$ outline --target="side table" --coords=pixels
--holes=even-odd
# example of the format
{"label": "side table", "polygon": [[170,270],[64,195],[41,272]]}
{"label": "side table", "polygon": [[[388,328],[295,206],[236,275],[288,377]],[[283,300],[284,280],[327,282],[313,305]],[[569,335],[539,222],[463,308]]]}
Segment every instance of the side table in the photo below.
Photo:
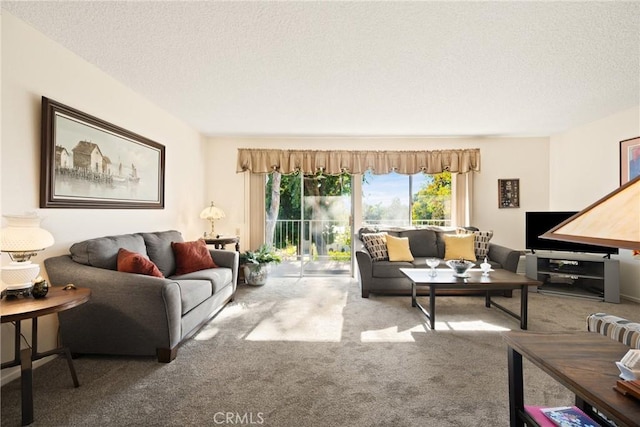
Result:
{"label": "side table", "polygon": [[[79,386],[78,379],[73,364],[69,348],[61,347],[43,352],[37,352],[38,336],[37,331],[38,317],[63,311],[73,308],[88,301],[91,293],[89,288],[78,288],[64,291],[61,287],[51,287],[45,298],[35,299],[31,297],[19,297],[0,300],[0,317],[1,323],[13,322],[15,327],[15,353],[14,360],[1,364],[1,369],[21,365],[21,389],[22,425],[27,425],[33,423],[32,362],[39,359],[55,354],[65,354],[75,388]],[[21,350],[21,320],[32,319],[32,346]]]}
{"label": "side table", "polygon": [[235,244],[235,251],[240,252],[240,247],[239,242],[240,240],[238,236],[222,236],[218,235],[216,238],[210,237],[212,238],[205,237],[205,243],[209,245],[214,245],[214,249],[225,249],[225,246],[229,244]]}
{"label": "side table", "polygon": [[[219,235],[213,239],[213,237],[209,238],[205,237],[205,243],[209,245],[214,245],[214,249],[225,249],[225,246],[229,244],[235,244],[235,252],[240,252],[240,247],[239,243],[240,239],[238,236],[223,236]],[[244,282],[244,273],[241,265],[238,272],[238,283]]]}

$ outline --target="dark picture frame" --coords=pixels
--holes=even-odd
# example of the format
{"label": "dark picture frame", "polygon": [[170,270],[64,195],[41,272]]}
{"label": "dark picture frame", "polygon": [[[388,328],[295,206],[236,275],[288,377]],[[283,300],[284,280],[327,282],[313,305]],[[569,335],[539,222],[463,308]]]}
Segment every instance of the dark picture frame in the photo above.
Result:
{"label": "dark picture frame", "polygon": [[40,203],[40,208],[125,209],[164,209],[165,158],[165,146],[154,141],[46,97],[42,97]]}
{"label": "dark picture frame", "polygon": [[640,137],[637,137],[625,140],[620,142],[620,184],[621,186],[627,182],[640,175]]}
{"label": "dark picture frame", "polygon": [[520,199],[519,194],[520,192],[519,179],[498,179],[498,208],[520,208]]}

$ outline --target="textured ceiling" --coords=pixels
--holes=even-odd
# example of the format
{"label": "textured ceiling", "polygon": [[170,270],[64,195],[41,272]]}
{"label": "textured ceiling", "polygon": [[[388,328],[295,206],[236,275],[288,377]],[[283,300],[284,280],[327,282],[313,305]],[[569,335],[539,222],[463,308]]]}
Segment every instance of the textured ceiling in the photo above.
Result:
{"label": "textured ceiling", "polygon": [[407,135],[411,136],[548,135],[640,104],[640,2],[198,2],[188,1],[152,2],[64,2],[2,1],[2,7],[206,135]]}

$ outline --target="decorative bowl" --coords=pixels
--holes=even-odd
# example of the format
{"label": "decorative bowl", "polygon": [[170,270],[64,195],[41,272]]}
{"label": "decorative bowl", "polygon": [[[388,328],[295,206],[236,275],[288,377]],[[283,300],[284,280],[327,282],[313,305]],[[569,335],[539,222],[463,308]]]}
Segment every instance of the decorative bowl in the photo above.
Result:
{"label": "decorative bowl", "polygon": [[460,277],[468,277],[467,271],[475,265],[473,262],[462,259],[460,260],[450,260],[446,262],[446,265],[454,271],[455,276]]}

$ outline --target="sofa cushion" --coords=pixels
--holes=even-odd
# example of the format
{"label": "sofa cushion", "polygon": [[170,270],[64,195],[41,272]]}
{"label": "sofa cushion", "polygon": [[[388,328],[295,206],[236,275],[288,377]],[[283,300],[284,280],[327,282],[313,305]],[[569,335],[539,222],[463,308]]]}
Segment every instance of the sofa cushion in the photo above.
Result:
{"label": "sofa cushion", "polygon": [[397,234],[401,237],[408,237],[410,249],[413,257],[439,257],[437,242],[437,232],[430,229],[416,229],[412,230],[404,230]]}
{"label": "sofa cushion", "polygon": [[190,242],[172,242],[171,245],[175,256],[176,264],[176,270],[175,275],[182,275],[196,271],[211,268],[216,268],[217,266],[214,262],[204,240],[200,238],[199,240]]}
{"label": "sofa cushion", "polygon": [[181,314],[183,315],[199,305],[208,298],[211,297],[212,293],[211,283],[207,280],[192,280],[182,279],[177,281],[180,292],[181,302]]}
{"label": "sofa cushion", "polygon": [[117,271],[123,272],[141,274],[158,277],[164,277],[155,264],[143,255],[120,247],[117,257]]}
{"label": "sofa cushion", "polygon": [[386,237],[387,233],[381,232],[383,233],[372,233],[362,234],[362,240],[373,261],[381,261],[389,259],[388,254],[386,243]]}
{"label": "sofa cushion", "polygon": [[444,260],[463,259],[471,261],[476,261],[474,246],[474,242],[475,236],[472,234],[447,234],[442,236],[445,243],[445,253]]}
{"label": "sofa cushion", "polygon": [[397,261],[399,262],[385,261],[380,261],[372,263],[372,276],[378,278],[407,278],[400,270],[400,268],[414,268],[413,262]]}
{"label": "sofa cushion", "polygon": [[409,244],[409,239],[406,237],[396,237],[388,235],[386,238],[387,249],[388,253],[389,261],[413,261],[414,258],[410,249]]}
{"label": "sofa cushion", "polygon": [[206,269],[192,272],[187,274],[173,276],[170,278],[177,281],[188,280],[205,280],[209,282],[212,294],[216,294],[223,288],[232,282],[232,269],[228,268],[214,268],[212,269]]}
{"label": "sofa cushion", "polygon": [[117,270],[117,258],[120,247],[131,251],[147,256],[145,243],[141,235],[137,234],[127,234],[125,235],[109,236],[87,240],[73,244],[70,248],[71,257],[76,262],[86,265],[112,270]]}
{"label": "sofa cushion", "polygon": [[175,258],[171,244],[173,242],[184,242],[182,235],[179,231],[171,230],[161,232],[141,233],[146,246],[149,259],[155,264],[165,277],[175,274],[176,266]]}

